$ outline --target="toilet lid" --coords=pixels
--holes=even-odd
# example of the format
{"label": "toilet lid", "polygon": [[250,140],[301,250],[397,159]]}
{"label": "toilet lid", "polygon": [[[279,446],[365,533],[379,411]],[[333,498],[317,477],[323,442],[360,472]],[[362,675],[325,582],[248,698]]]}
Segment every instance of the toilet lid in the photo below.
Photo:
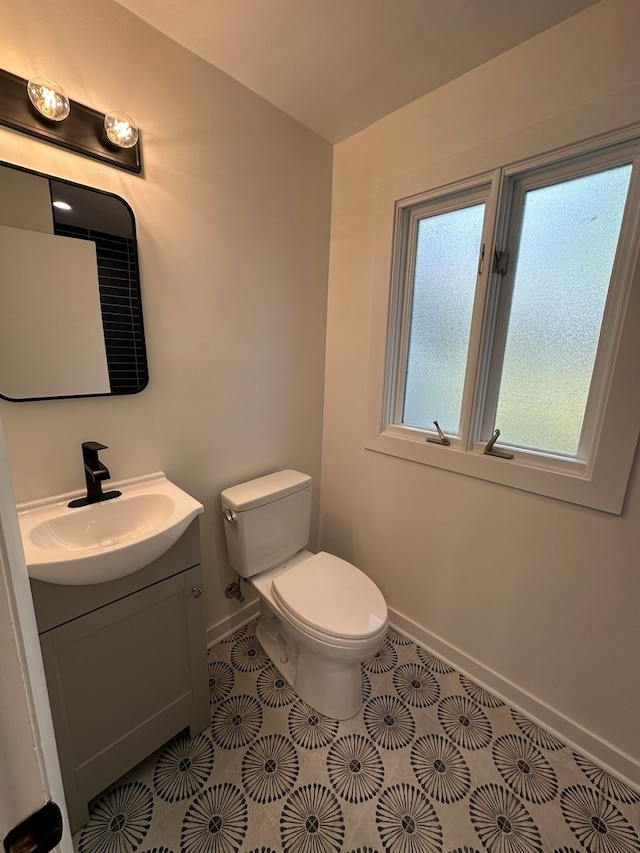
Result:
{"label": "toilet lid", "polygon": [[273,580],[272,591],[280,606],[301,622],[325,634],[338,638],[365,638],[376,634],[387,622],[387,607],[382,594],[373,581],[353,565],[335,556],[321,552],[287,570]]}

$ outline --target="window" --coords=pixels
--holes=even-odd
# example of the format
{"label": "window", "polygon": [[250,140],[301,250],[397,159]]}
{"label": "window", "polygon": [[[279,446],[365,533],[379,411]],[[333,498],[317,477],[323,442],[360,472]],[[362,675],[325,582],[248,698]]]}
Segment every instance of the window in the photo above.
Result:
{"label": "window", "polygon": [[[377,434],[366,446],[372,449],[614,512],[620,512],[638,432],[637,416],[613,400],[624,367],[618,359],[637,252],[640,146],[632,141],[552,161],[504,167],[478,178],[396,202],[385,372]],[[628,432],[624,471],[605,444]],[[620,417],[635,421],[620,429]]]}

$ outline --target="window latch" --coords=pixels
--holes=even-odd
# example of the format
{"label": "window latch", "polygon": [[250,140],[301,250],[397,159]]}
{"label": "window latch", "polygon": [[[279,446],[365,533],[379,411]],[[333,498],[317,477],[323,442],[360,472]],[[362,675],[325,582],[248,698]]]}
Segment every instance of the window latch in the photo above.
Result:
{"label": "window latch", "polygon": [[513,459],[513,454],[494,449],[494,446],[500,434],[500,430],[496,428],[493,435],[486,445],[484,450],[484,454],[505,459]]}
{"label": "window latch", "polygon": [[509,254],[507,251],[501,251],[496,249],[494,253],[494,273],[495,273],[501,276],[505,276],[508,268]]}
{"label": "window latch", "polygon": [[485,248],[485,243],[482,243],[480,253],[478,268],[478,275],[482,274],[484,266]]}
{"label": "window latch", "polygon": [[427,437],[427,442],[435,443],[441,445],[446,446],[450,446],[450,441],[443,432],[439,425],[437,421],[433,421],[435,426],[438,434],[438,438],[432,437]]}

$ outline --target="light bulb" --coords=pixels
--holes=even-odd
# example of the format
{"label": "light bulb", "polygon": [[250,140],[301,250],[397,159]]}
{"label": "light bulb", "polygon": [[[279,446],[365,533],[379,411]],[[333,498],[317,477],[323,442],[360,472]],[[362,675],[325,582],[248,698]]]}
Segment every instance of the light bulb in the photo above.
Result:
{"label": "light bulb", "polygon": [[62,87],[54,81],[44,76],[37,76],[29,80],[27,84],[27,90],[30,101],[40,114],[53,121],[63,121],[70,113],[70,103]]}
{"label": "light bulb", "polygon": [[138,128],[131,118],[125,112],[117,111],[111,111],[105,115],[104,124],[105,132],[110,142],[119,147],[124,148],[131,148],[137,143],[139,136]]}

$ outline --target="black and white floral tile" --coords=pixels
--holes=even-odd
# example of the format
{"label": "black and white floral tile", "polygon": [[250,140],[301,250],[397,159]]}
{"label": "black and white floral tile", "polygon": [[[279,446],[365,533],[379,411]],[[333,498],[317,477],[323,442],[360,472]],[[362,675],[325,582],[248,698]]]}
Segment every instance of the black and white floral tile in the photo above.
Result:
{"label": "black and white floral tile", "polygon": [[90,822],[73,838],[77,853],[385,853],[473,853],[485,849],[493,853],[640,853],[640,795],[479,686],[390,628],[382,650],[362,666],[364,703],[361,714],[342,723],[322,716],[300,700],[271,664],[254,636],[255,624],[249,624],[209,651],[211,727],[195,737],[181,734],[92,802]]}

